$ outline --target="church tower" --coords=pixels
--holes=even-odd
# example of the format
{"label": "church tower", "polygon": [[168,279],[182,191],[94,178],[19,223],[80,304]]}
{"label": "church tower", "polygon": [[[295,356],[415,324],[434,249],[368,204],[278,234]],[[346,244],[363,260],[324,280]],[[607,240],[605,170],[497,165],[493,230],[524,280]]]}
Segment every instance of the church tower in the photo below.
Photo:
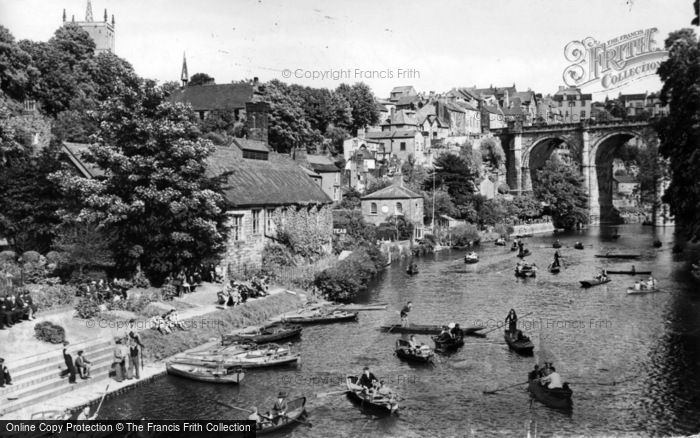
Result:
{"label": "church tower", "polygon": [[[95,54],[107,52],[114,53],[115,28],[114,15],[112,15],[111,24],[108,20],[107,9],[104,10],[104,14],[103,21],[94,21],[91,0],[87,0],[87,3],[84,21],[79,21],[71,20],[71,23],[76,25],[88,32],[96,45]],[[63,17],[63,24],[66,25],[66,14],[64,8]]]}
{"label": "church tower", "polygon": [[185,54],[183,51],[183,62],[182,66],[181,77],[182,87],[184,88],[187,86],[189,79]]}

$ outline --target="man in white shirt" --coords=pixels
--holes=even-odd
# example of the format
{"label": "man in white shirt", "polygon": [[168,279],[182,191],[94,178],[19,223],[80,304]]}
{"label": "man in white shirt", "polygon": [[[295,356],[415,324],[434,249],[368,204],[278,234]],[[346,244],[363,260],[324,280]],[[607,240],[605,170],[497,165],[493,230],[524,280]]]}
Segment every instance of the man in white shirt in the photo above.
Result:
{"label": "man in white shirt", "polygon": [[563,386],[561,381],[561,377],[556,371],[552,365],[551,369],[551,373],[541,379],[541,383],[548,383],[547,387],[550,389],[562,388]]}

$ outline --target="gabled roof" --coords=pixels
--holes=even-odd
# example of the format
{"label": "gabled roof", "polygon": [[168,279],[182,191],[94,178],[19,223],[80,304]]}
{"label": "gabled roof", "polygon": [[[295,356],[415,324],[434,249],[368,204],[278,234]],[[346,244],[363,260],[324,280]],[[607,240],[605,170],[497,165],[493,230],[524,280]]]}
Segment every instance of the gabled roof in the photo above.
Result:
{"label": "gabled roof", "polygon": [[242,150],[252,151],[259,152],[271,152],[268,146],[265,142],[258,140],[253,140],[242,138],[234,138],[232,142]]}
{"label": "gabled roof", "polygon": [[252,84],[244,83],[239,83],[235,84],[217,84],[194,86],[189,86],[172,93],[168,100],[174,103],[189,103],[195,111],[220,109],[240,109],[245,108],[246,102],[250,101],[254,93],[254,88]]}
{"label": "gabled roof", "polygon": [[385,131],[367,132],[365,137],[372,139],[379,139],[402,138],[408,138],[415,137],[418,131],[414,129],[404,130]]}
{"label": "gabled roof", "polygon": [[397,100],[396,105],[399,106],[406,106],[419,101],[420,100],[418,96],[416,95],[403,95]]}
{"label": "gabled roof", "polygon": [[384,199],[414,199],[418,198],[423,199],[423,196],[416,193],[404,187],[402,187],[394,183],[393,185],[386,187],[375,192],[362,197],[361,200]]}
{"label": "gabled roof", "polygon": [[211,177],[219,176],[228,173],[223,192],[226,199],[231,206],[238,208],[260,206],[291,205],[312,205],[331,204],[331,200],[311,178],[309,171],[304,169],[289,158],[273,152],[269,153],[269,160],[255,160],[243,159],[241,150],[236,147],[217,147],[214,152],[207,160],[207,174]]}
{"label": "gabled roof", "polygon": [[336,165],[333,160],[326,156],[322,155],[316,155],[306,154],[306,160],[311,168],[315,171],[320,173],[335,172],[340,172],[340,169]]}
{"label": "gabled roof", "polygon": [[483,108],[486,112],[494,114],[498,114],[503,115],[503,112],[499,107],[486,105],[482,105],[482,110]]}
{"label": "gabled roof", "polygon": [[512,100],[517,98],[518,99],[524,104],[535,101],[535,93],[532,91],[526,91],[522,92],[516,92],[511,95],[508,97]]}
{"label": "gabled roof", "polygon": [[395,87],[391,90],[391,94],[398,93],[416,92],[415,91],[414,87],[409,85],[410,86],[399,86]]}
{"label": "gabled roof", "polygon": [[62,146],[62,150],[78,171],[86,178],[93,178],[101,176],[104,176],[104,171],[95,164],[86,162],[82,157],[82,154],[88,150],[90,146],[89,144],[81,143],[63,142]]}
{"label": "gabled roof", "polygon": [[409,110],[397,110],[390,118],[388,124],[393,125],[417,125],[418,123],[416,116],[416,112]]}

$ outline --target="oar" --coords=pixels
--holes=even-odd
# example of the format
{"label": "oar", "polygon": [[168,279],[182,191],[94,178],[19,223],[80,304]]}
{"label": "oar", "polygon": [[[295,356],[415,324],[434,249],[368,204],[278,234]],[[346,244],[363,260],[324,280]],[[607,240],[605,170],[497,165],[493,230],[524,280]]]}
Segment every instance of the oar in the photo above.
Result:
{"label": "oar", "polygon": [[[241,408],[222,402],[218,400],[213,400],[217,403],[223,406],[245,412],[252,413],[253,411]],[[308,426],[310,429],[313,425],[311,423],[285,416],[287,419],[295,421],[299,423]],[[260,416],[269,420],[273,420],[272,419],[262,415]]]}
{"label": "oar", "polygon": [[[485,335],[495,330],[503,328],[503,326],[499,326],[482,333],[479,334],[484,335]],[[522,318],[526,317],[533,314],[535,312],[530,312],[526,314],[519,317],[519,319]]]}
{"label": "oar", "polygon": [[332,395],[346,394],[349,391],[345,390],[341,390],[343,391],[334,391],[318,393],[316,395],[317,398],[320,398]]}
{"label": "oar", "polygon": [[523,385],[528,383],[528,381],[524,382],[523,382],[495,389],[496,390],[488,391],[484,390],[483,393],[486,394],[494,394],[499,391],[503,390],[517,386]]}
{"label": "oar", "polygon": [[101,408],[103,402],[107,393],[109,387],[109,383],[108,383],[105,389],[105,391],[100,401],[96,410],[92,416],[91,418],[96,418]]}

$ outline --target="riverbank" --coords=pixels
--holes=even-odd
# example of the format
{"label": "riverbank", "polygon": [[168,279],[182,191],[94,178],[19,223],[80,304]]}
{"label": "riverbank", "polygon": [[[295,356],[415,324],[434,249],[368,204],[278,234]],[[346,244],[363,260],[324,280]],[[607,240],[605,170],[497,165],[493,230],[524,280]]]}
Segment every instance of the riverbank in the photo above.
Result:
{"label": "riverbank", "polygon": [[[117,326],[122,334],[126,320],[121,321],[111,320],[109,327],[93,328],[93,345],[100,343],[101,355],[100,373],[94,373],[92,380],[80,381],[75,385],[69,385],[66,379],[59,376],[63,358],[59,347],[54,346],[48,351],[39,355],[22,357],[18,354],[13,355],[13,362],[6,362],[12,374],[20,377],[17,389],[7,386],[1,398],[9,400],[8,404],[3,403],[4,413],[0,419],[7,420],[30,419],[33,413],[48,411],[67,411],[75,415],[86,406],[96,405],[103,396],[110,398],[149,382],[165,374],[164,362],[171,356],[190,350],[201,350],[219,344],[222,334],[233,334],[271,322],[292,311],[296,311],[304,306],[307,298],[305,294],[280,288],[272,289],[267,297],[249,300],[245,304],[228,309],[219,309],[213,304],[216,299],[216,286],[211,286],[188,296],[187,300],[193,307],[181,313],[181,320],[188,329],[165,335],[139,324],[136,328],[145,346],[144,355],[144,366],[141,372],[141,378],[116,382],[109,377],[111,360],[109,355],[113,346],[113,331]],[[22,380],[20,376],[33,373],[37,362],[44,363],[45,375]],[[22,332],[33,332],[33,324],[25,323]],[[14,336],[23,339],[31,335],[17,331]],[[78,326],[81,331],[86,327],[83,320]],[[69,332],[73,339],[79,336],[75,332]],[[61,315],[63,322],[72,316]],[[31,351],[20,348],[20,352]]]}

